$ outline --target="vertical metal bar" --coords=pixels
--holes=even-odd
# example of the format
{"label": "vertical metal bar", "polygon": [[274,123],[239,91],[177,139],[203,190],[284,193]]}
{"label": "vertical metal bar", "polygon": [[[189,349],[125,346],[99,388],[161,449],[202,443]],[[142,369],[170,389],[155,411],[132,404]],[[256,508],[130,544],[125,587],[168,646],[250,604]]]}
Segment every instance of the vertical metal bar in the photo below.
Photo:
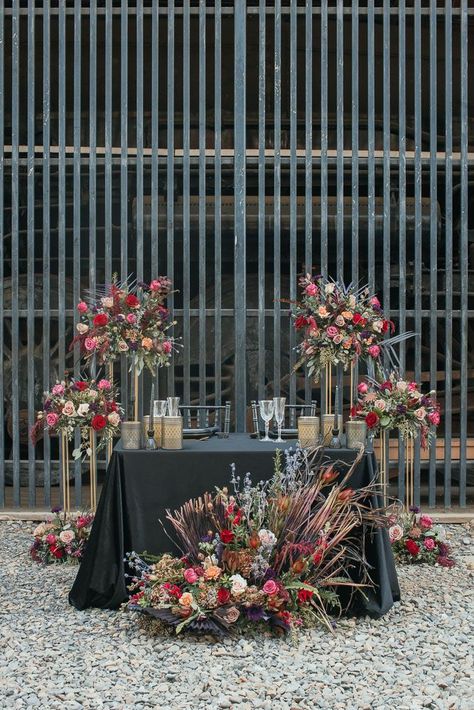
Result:
{"label": "vertical metal bar", "polygon": [[222,115],[221,102],[222,92],[221,88],[222,78],[221,74],[222,48],[222,9],[221,0],[216,0],[215,7],[214,46],[214,96],[215,136],[215,181],[214,248],[215,318],[214,356],[215,388],[215,404],[219,406],[222,402],[222,381],[221,377],[222,359],[222,321],[221,312],[222,298],[221,275],[221,240],[222,236],[221,223],[221,198],[222,186],[221,163],[221,147]]}
{"label": "vertical metal bar", "polygon": [[[405,69],[406,53],[406,23],[405,0],[401,0],[399,8],[398,27],[399,52],[398,56],[399,112],[399,236],[399,294],[400,328],[401,333],[406,330],[406,114],[406,73]],[[405,449],[403,442],[399,439],[399,498],[404,501],[405,489]],[[405,358],[406,353],[404,341],[400,345],[400,359],[403,374],[405,370]]]}
{"label": "vertical metal bar", "polygon": [[206,6],[204,0],[199,0],[199,179],[199,210],[198,219],[199,241],[199,401],[202,406],[205,402],[207,393],[206,380],[206,316],[205,312],[206,306],[206,160],[205,156],[206,142]]}
{"label": "vertical metal bar", "polygon": [[[430,97],[430,213],[430,363],[430,389],[435,390],[437,386],[437,366],[438,339],[437,300],[438,278],[437,268],[438,264],[438,202],[437,179],[437,88],[437,0],[430,0]],[[429,490],[428,505],[433,508],[436,503],[436,444],[430,448],[429,474]]]}
{"label": "vertical metal bar", "polygon": [[[80,155],[81,141],[81,4],[80,0],[75,0],[74,5],[74,96],[73,100],[74,106],[73,130],[74,136],[73,176],[74,180],[73,193],[73,303],[78,304],[80,297],[81,271],[81,250],[80,246],[81,234],[81,159]],[[81,461],[77,460],[74,464],[75,488],[75,502],[78,507],[82,504],[81,475]],[[80,366],[77,347],[74,354],[74,376],[79,377]],[[78,314],[75,308],[73,322],[75,330],[78,319]],[[79,445],[79,432],[76,432],[76,446]],[[74,304],[65,304],[69,307]]]}
{"label": "vertical metal bar", "polygon": [[[4,273],[4,178],[4,114],[5,106],[4,83],[4,53],[5,49],[4,34],[4,14],[2,11],[0,14],[0,278],[3,283]],[[4,344],[4,289],[0,287],[0,402],[4,403],[4,369],[3,364],[5,359]],[[3,452],[5,451],[5,438],[4,427],[0,426],[0,463],[0,506],[5,506],[5,456]]]}
{"label": "vertical metal bar", "polygon": [[105,241],[104,268],[105,282],[110,283],[112,276],[112,68],[113,58],[112,54],[113,30],[112,0],[106,0],[105,17],[105,198]]}
{"label": "vertical metal bar", "polygon": [[[190,319],[190,152],[190,48],[190,2],[187,0],[183,5],[183,333],[190,333],[191,324]],[[185,337],[183,343],[183,384],[184,402],[189,405],[191,401],[190,380],[190,339]]]}
{"label": "vertical metal bar", "polygon": [[[159,271],[158,252],[158,211],[159,189],[159,163],[158,158],[159,136],[159,115],[158,111],[159,107],[159,4],[158,0],[153,4],[152,11],[152,40],[151,51],[152,55],[151,74],[151,147],[152,151],[151,166],[151,270],[152,278],[158,275]],[[184,6],[185,12],[188,5],[187,1]],[[156,389],[158,385],[156,381],[155,385]]]}
{"label": "vertical metal bar", "polygon": [[129,274],[128,253],[128,4],[127,0],[121,0],[121,10],[120,14],[121,20],[120,45],[121,68],[120,73],[121,78],[120,85],[120,133],[121,137],[120,186],[120,228],[121,278],[126,279]]}
{"label": "vertical metal bar", "polygon": [[235,288],[234,292],[235,314],[235,381],[236,427],[237,431],[245,431],[246,403],[246,351],[242,344],[246,342],[246,176],[246,130],[245,126],[246,114],[246,1],[242,0],[235,5],[234,20],[234,193],[235,197],[234,214],[235,233],[234,248],[234,268]]}
{"label": "vertical metal bar", "polygon": [[[390,84],[390,0],[384,0],[383,5],[383,148],[384,152],[383,163],[383,304],[385,312],[390,314],[391,301],[390,297],[391,235],[391,185],[390,162],[391,139]],[[387,474],[388,495],[390,492],[390,439],[388,434],[385,459],[382,463]]]}
{"label": "vertical metal bar", "polygon": [[367,88],[368,106],[367,126],[368,138],[368,282],[370,291],[375,292],[375,157],[374,153],[375,149],[375,50],[374,23],[374,0],[368,0],[367,36],[368,40],[367,56],[368,64],[368,84]]}
{"label": "vertical metal bar", "polygon": [[321,50],[321,59],[320,63],[321,71],[321,179],[320,233],[321,231],[321,273],[326,276],[328,268],[328,73],[328,0],[321,0],[321,26],[320,30]]}
{"label": "vertical metal bar", "polygon": [[[43,336],[43,391],[49,390],[50,384],[50,280],[50,104],[51,100],[50,89],[50,0],[44,0],[43,7],[43,141],[42,207],[43,211],[43,256],[42,260],[43,270],[43,293],[42,314]],[[47,434],[43,439],[44,455],[44,503],[47,508],[51,508],[51,450],[50,439]]]}
{"label": "vertical metal bar", "polygon": [[66,99],[66,82],[65,78],[66,72],[65,0],[60,0],[59,5],[58,30],[59,35],[58,58],[58,112],[59,116],[58,141],[58,153],[59,163],[57,180],[58,184],[58,207],[57,230],[58,256],[58,326],[59,342],[58,353],[60,378],[64,375],[65,367],[65,301],[66,279],[66,188],[65,137],[66,115],[65,109]]}
{"label": "vertical metal bar", "polygon": [[461,224],[460,243],[461,294],[461,386],[460,399],[461,403],[460,412],[460,466],[459,489],[459,504],[462,508],[466,506],[467,441],[468,373],[467,365],[468,361],[468,212],[468,138],[467,130],[468,124],[468,29],[467,0],[461,0],[460,36],[461,72],[460,80],[461,84],[461,209],[460,220]]}
{"label": "vertical metal bar", "polygon": [[453,183],[452,150],[452,81],[453,77],[452,66],[452,0],[446,0],[445,5],[445,145],[445,253],[446,274],[445,289],[445,413],[445,449],[444,472],[444,502],[445,508],[451,506],[451,456],[452,430],[452,342],[453,328],[452,324],[453,288],[452,270],[453,266],[453,204],[452,191]]}
{"label": "vertical metal bar", "polygon": [[258,172],[258,307],[259,311],[258,316],[258,396],[259,400],[265,398],[266,341],[265,318],[265,296],[266,274],[265,262],[266,214],[265,185],[265,170],[266,166],[265,155],[266,132],[265,128],[266,112],[265,102],[266,98],[266,31],[265,0],[259,0],[259,68],[258,91],[258,137],[259,149]]}
{"label": "vertical metal bar", "polygon": [[[27,105],[28,119],[27,193],[27,306],[28,310],[27,323],[27,353],[28,357],[27,374],[28,392],[27,397],[28,419],[28,431],[33,426],[35,418],[35,360],[34,356],[35,336],[35,320],[34,316],[35,302],[35,277],[34,273],[35,259],[35,178],[34,153],[35,137],[35,63],[34,59],[35,45],[35,27],[34,0],[28,0],[28,101]],[[35,449],[29,438],[28,445],[28,504],[30,508],[34,508],[36,501],[35,459]],[[3,329],[3,319],[0,325]],[[2,459],[4,454],[1,448]]]}
{"label": "vertical metal bar", "polygon": [[[421,309],[422,305],[421,298],[422,291],[421,287],[422,243],[422,176],[421,153],[422,147],[421,142],[422,110],[421,75],[422,71],[421,60],[421,0],[415,0],[414,31],[414,99],[415,125],[415,163],[414,167],[415,177],[415,235],[414,246],[415,277],[414,284],[415,332],[419,334],[415,341],[415,380],[420,383],[421,375],[421,338],[422,328]],[[415,505],[420,505],[420,442],[417,438],[414,448],[414,499]]]}
{"label": "vertical metal bar", "polygon": [[91,0],[89,20],[89,143],[90,147],[89,168],[89,251],[88,259],[89,289],[93,294],[96,289],[96,257],[97,203],[97,129],[96,125],[97,115],[97,0]]}
{"label": "vertical metal bar", "polygon": [[[297,0],[291,0],[290,9],[290,300],[296,300],[297,292],[297,189],[297,85]],[[293,324],[290,319],[288,324],[290,348],[289,358],[290,372],[290,379],[289,394],[290,402],[296,402],[296,377],[294,372],[296,339]]]}
{"label": "vertical metal bar", "polygon": [[18,311],[19,281],[18,271],[19,267],[19,165],[18,161],[19,153],[19,63],[20,59],[19,48],[19,0],[13,0],[12,9],[11,33],[12,37],[12,83],[11,94],[12,112],[11,116],[12,126],[11,132],[12,154],[12,162],[11,173],[12,179],[11,202],[11,318],[11,373],[12,435],[13,483],[13,502],[15,506],[20,506],[20,464],[19,413],[19,373],[18,369],[19,347],[19,315]]}
{"label": "vertical metal bar", "polygon": [[275,0],[274,33],[274,153],[274,236],[273,240],[274,246],[273,268],[274,276],[274,307],[273,348],[274,361],[273,382],[274,395],[278,396],[280,392],[281,368],[281,308],[280,304],[281,292],[281,168],[281,73],[282,69],[281,62],[281,0]]}
{"label": "vertical metal bar", "polygon": [[138,280],[143,280],[144,276],[143,270],[144,266],[143,252],[144,244],[143,223],[144,225],[143,211],[144,170],[143,161],[143,129],[144,119],[143,96],[144,65],[143,54],[143,0],[137,0],[136,15],[136,131],[137,153],[136,178],[136,259],[136,271]]}
{"label": "vertical metal bar", "polygon": [[352,157],[351,164],[352,196],[351,200],[352,214],[352,224],[351,228],[352,246],[352,269],[351,278],[353,283],[357,284],[359,280],[359,5],[358,1],[352,3],[352,133],[351,137]]}
{"label": "vertical metal bar", "polygon": [[339,280],[344,280],[344,160],[343,156],[344,144],[344,37],[343,33],[344,27],[343,4],[343,0],[337,0],[336,33],[336,59],[337,63],[336,76],[336,109],[337,155],[337,216],[336,220],[337,248],[337,253],[336,260],[337,264],[336,273]]}
{"label": "vertical metal bar", "polygon": [[[174,282],[174,65],[175,43],[175,7],[174,0],[169,0],[167,17],[168,29],[167,60],[167,188],[166,192],[167,198],[167,275]],[[172,364],[168,369],[168,387],[170,392],[174,392],[174,368]],[[172,293],[168,300],[169,307],[173,312],[174,298]]]}
{"label": "vertical metal bar", "polygon": [[[313,93],[312,89],[313,73],[313,22],[312,3],[306,3],[305,20],[305,267],[307,272],[312,272],[313,228],[313,214],[312,203],[313,195],[312,182],[313,114]],[[305,377],[305,402],[310,403],[312,396],[311,378]]]}

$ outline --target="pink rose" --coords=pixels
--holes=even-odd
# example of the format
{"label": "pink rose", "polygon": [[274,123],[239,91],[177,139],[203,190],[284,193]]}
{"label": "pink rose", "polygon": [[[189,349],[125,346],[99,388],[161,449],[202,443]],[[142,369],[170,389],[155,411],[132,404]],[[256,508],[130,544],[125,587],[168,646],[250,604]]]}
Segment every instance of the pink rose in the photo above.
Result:
{"label": "pink rose", "polygon": [[423,407],[417,408],[414,412],[416,418],[421,421],[422,420],[426,417],[426,409]]}
{"label": "pink rose", "polygon": [[434,411],[429,414],[428,418],[431,424],[436,426],[439,425],[440,421],[440,415],[438,411]]}
{"label": "pink rose", "polygon": [[59,537],[62,542],[67,545],[71,543],[75,536],[74,532],[71,530],[64,530],[60,533]]}
{"label": "pink rose", "polygon": [[62,395],[64,393],[65,389],[63,385],[58,383],[59,384],[54,385],[52,389],[52,394],[58,396]]}
{"label": "pink rose", "polygon": [[331,338],[333,338],[339,334],[339,333],[338,329],[334,326],[328,326],[326,329],[326,331],[327,335]]}
{"label": "pink rose", "polygon": [[185,579],[189,584],[193,584],[196,583],[199,578],[197,574],[193,568],[188,568],[184,570],[183,575]]}
{"label": "pink rose", "polygon": [[129,313],[126,318],[126,319],[129,324],[133,324],[136,323],[137,319],[136,315],[131,313]]}
{"label": "pink rose", "polygon": [[341,334],[337,334],[339,335],[334,336],[333,341],[333,343],[337,345],[341,343],[343,339],[343,337]]}
{"label": "pink rose", "polygon": [[153,291],[157,291],[161,289],[162,285],[160,281],[158,280],[152,280],[152,281],[150,284],[150,290]]}
{"label": "pink rose", "polygon": [[120,421],[120,415],[116,412],[111,412],[108,416],[107,418],[111,425],[115,427],[119,425]]}
{"label": "pink rose", "polygon": [[433,538],[426,538],[424,541],[424,548],[430,551],[434,549],[435,547],[435,542]]}
{"label": "pink rose", "polygon": [[47,544],[51,545],[56,543],[56,536],[53,534],[51,533],[46,536],[46,540]]}
{"label": "pink rose", "polygon": [[85,313],[88,311],[88,307],[86,303],[82,301],[80,302],[79,302],[77,306],[77,310],[81,313]]}
{"label": "pink rose", "polygon": [[378,358],[380,354],[380,347],[377,345],[372,345],[368,348],[368,352],[369,354],[372,358]]}
{"label": "pink rose", "polygon": [[417,390],[417,383],[415,382],[410,382],[408,385],[408,391],[412,392]]}
{"label": "pink rose", "polygon": [[62,413],[67,416],[73,416],[76,412],[74,404],[71,400],[70,400],[65,403],[65,404],[62,410]]}
{"label": "pink rose", "polygon": [[98,383],[98,389],[103,390],[110,390],[111,388],[111,384],[109,380],[105,379],[101,379]]}
{"label": "pink rose", "polygon": [[403,536],[403,528],[398,524],[393,524],[389,529],[389,538],[391,543],[393,543],[399,541]]}
{"label": "pink rose", "polygon": [[278,586],[274,580],[270,579],[264,585],[262,589],[263,592],[268,595],[272,595],[276,594],[278,590]]}
{"label": "pink rose", "polygon": [[368,387],[367,383],[363,382],[361,382],[360,384],[359,382],[357,389],[360,394],[365,394],[367,393],[369,388]]}
{"label": "pink rose", "polygon": [[305,290],[307,295],[311,296],[315,296],[316,295],[318,291],[317,287],[314,283],[310,283],[306,288]]}
{"label": "pink rose", "polygon": [[94,338],[90,338],[90,337],[85,339],[84,345],[86,350],[90,352],[96,349],[97,345],[97,340]]}
{"label": "pink rose", "polygon": [[47,424],[50,427],[55,427],[57,423],[59,418],[57,414],[52,412],[47,414],[46,418]]}
{"label": "pink rose", "polygon": [[342,327],[345,325],[345,321],[342,315],[338,315],[335,320],[335,322],[337,326]]}
{"label": "pink rose", "polygon": [[163,352],[165,352],[167,354],[171,353],[172,349],[172,345],[171,341],[167,340],[163,342],[162,346]]}
{"label": "pink rose", "polygon": [[422,514],[419,520],[419,524],[422,529],[428,530],[432,527],[433,523],[433,519],[428,515],[424,514]]}

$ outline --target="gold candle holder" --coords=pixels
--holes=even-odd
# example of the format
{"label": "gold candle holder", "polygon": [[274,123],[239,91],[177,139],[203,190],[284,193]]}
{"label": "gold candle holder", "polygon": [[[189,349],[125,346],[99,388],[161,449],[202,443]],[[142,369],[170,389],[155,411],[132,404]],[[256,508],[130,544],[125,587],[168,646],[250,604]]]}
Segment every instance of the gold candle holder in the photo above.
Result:
{"label": "gold candle holder", "polygon": [[126,450],[136,450],[142,448],[142,423],[138,421],[126,421],[121,423],[121,429],[122,447]]}
{"label": "gold candle holder", "polygon": [[163,416],[162,437],[162,448],[171,450],[182,449],[183,435],[183,418],[180,416]]}
{"label": "gold candle holder", "polygon": [[[332,432],[334,425],[334,414],[323,414],[322,417],[322,427],[323,443],[326,447],[328,445],[332,437]],[[343,435],[342,434],[343,428],[343,416],[338,414],[338,420],[339,436]]]}
{"label": "gold candle holder", "polygon": [[[154,417],[153,423],[154,437],[155,444],[157,448],[161,448],[162,444],[162,417],[158,418]],[[145,442],[148,439],[149,415],[145,415],[143,418],[143,436]]]}
{"label": "gold candle holder", "polygon": [[348,449],[360,449],[361,447],[365,448],[367,429],[365,421],[361,420],[350,420],[345,423],[346,441],[346,445]]}
{"label": "gold candle holder", "polygon": [[318,417],[312,416],[300,416],[298,419],[298,439],[302,448],[312,448],[317,446],[320,432],[320,421]]}

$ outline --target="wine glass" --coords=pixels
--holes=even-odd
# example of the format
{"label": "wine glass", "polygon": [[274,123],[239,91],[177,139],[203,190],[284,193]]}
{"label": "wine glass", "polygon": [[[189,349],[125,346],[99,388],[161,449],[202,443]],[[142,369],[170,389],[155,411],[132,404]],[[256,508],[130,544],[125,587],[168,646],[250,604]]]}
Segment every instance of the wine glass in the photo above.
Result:
{"label": "wine glass", "polygon": [[273,416],[274,412],[274,404],[273,400],[260,400],[259,404],[260,410],[260,415],[265,423],[265,437],[260,441],[264,441],[268,442],[271,441],[269,434],[269,424]]}
{"label": "wine glass", "polygon": [[285,409],[286,397],[273,397],[274,409],[274,413],[275,419],[277,423],[278,429],[278,438],[275,440],[280,443],[283,442],[281,435],[282,426],[284,421],[285,413]]}

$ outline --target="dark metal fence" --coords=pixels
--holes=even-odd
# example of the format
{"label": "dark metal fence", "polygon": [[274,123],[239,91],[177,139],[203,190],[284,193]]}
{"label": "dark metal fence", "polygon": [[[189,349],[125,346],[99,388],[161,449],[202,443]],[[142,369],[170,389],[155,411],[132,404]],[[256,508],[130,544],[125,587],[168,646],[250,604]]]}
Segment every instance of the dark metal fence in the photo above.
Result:
{"label": "dark metal fence", "polygon": [[[0,298],[0,398],[4,403],[4,424],[0,429],[0,506],[48,507],[56,495],[58,443],[46,439],[33,449],[27,435],[44,390],[67,368],[79,374],[78,360],[67,348],[77,320],[74,306],[83,290],[130,272],[144,279],[166,272],[179,288],[172,305],[184,338],[182,356],[156,381],[161,394],[176,392],[187,402],[233,401],[235,428],[246,428],[250,399],[280,393],[297,402],[320,396],[302,372],[293,374],[295,338],[283,300],[297,297],[297,274],[306,266],[347,280],[366,281],[377,291],[399,330],[414,329],[420,337],[401,345],[400,358],[406,373],[439,392],[444,416],[438,439],[427,458],[416,448],[416,498],[430,505],[469,505],[472,486],[474,383],[473,335],[474,173],[473,6],[467,1],[424,0],[308,3],[295,0],[216,2],[15,0],[0,3],[0,133],[3,137],[0,170],[0,264],[4,283]],[[75,464],[75,503],[85,503],[83,471]],[[128,409],[129,387],[125,362],[116,371]],[[396,469],[397,449],[392,447],[390,456]]]}

